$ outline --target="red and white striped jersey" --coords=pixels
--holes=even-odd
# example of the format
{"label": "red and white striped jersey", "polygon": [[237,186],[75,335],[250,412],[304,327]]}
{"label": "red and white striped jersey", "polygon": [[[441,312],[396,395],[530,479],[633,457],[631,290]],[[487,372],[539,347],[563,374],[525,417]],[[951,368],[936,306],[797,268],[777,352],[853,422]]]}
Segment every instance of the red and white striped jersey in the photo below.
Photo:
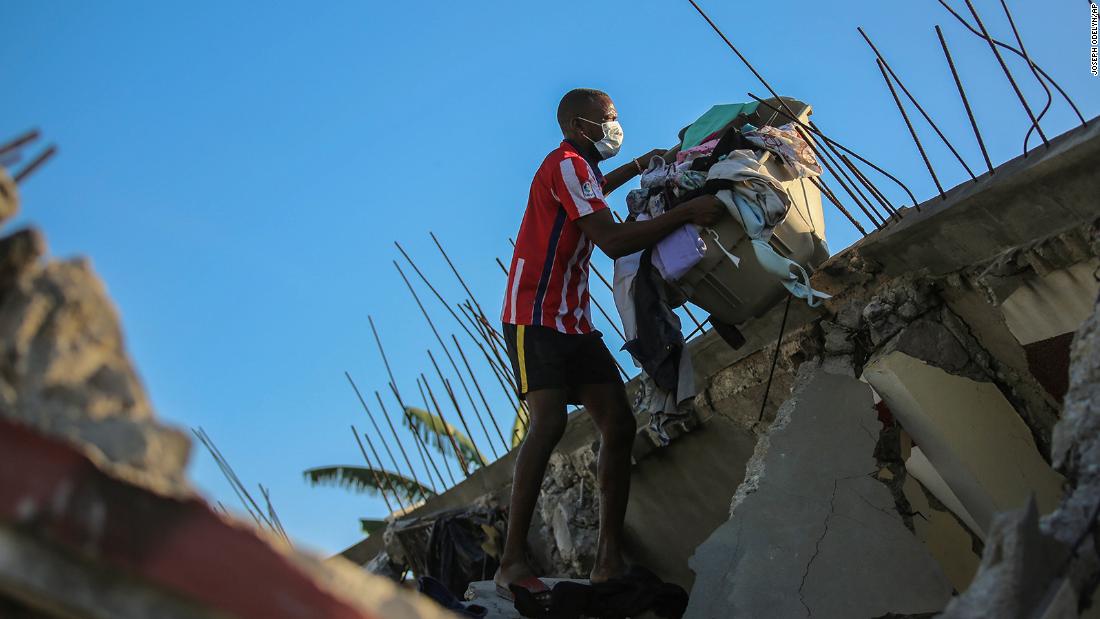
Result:
{"label": "red and white striped jersey", "polygon": [[566,334],[585,334],[593,331],[588,288],[589,264],[594,245],[577,226],[576,219],[607,208],[602,189],[603,177],[597,168],[593,169],[572,144],[565,140],[541,164],[532,182],[527,206],[515,244],[503,307],[502,321],[508,324],[545,326]]}

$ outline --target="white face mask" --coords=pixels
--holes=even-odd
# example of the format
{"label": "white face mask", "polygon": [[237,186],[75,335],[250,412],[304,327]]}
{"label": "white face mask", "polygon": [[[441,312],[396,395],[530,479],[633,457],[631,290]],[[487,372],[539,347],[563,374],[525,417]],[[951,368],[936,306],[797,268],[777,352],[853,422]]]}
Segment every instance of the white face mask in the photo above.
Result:
{"label": "white face mask", "polygon": [[602,159],[608,159],[617,155],[621,147],[623,140],[623,131],[618,121],[610,121],[598,123],[579,117],[580,120],[593,124],[599,125],[603,131],[603,138],[597,141],[587,138],[593,142]]}

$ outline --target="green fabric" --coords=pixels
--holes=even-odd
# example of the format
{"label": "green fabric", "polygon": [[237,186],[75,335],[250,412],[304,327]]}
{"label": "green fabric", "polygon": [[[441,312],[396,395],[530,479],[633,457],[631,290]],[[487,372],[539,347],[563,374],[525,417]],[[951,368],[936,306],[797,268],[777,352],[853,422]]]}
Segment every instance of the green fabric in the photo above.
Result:
{"label": "green fabric", "polygon": [[751,114],[755,112],[759,103],[754,101],[749,103],[715,105],[692,124],[685,132],[681,149],[685,150],[701,144],[706,137],[721,129],[740,114]]}

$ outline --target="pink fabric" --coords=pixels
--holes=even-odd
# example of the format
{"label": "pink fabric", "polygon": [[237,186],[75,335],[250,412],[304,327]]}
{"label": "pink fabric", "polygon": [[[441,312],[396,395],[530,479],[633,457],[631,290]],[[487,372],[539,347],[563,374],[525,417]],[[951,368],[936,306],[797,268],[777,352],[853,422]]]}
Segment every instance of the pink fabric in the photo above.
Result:
{"label": "pink fabric", "polygon": [[713,139],[686,150],[677,153],[676,160],[677,164],[702,156],[709,155],[714,149],[718,143],[718,139]]}

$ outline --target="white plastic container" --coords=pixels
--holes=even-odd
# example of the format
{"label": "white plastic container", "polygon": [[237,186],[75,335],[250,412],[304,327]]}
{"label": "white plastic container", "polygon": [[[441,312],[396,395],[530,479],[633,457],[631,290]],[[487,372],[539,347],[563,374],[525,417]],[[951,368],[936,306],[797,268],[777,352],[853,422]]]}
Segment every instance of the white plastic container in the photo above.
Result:
{"label": "white plastic container", "polygon": [[[788,294],[786,289],[774,276],[763,269],[757,260],[749,238],[738,221],[728,214],[714,228],[723,247],[741,260],[736,267],[718,246],[718,242],[708,235],[703,236],[708,248],[704,258],[675,284],[692,303],[707,311],[716,319],[733,326],[764,314]],[[775,228],[770,243],[777,253],[797,263],[810,272],[828,258],[821,195],[816,186],[807,179],[796,179],[782,163],[769,152],[760,159],[772,176],[781,181],[792,203],[785,220]],[[751,122],[756,126],[785,124],[762,103],[756,115],[761,122]],[[808,104],[788,98],[783,98],[803,123],[808,122],[812,109]],[[776,104],[773,99],[765,102]]]}

